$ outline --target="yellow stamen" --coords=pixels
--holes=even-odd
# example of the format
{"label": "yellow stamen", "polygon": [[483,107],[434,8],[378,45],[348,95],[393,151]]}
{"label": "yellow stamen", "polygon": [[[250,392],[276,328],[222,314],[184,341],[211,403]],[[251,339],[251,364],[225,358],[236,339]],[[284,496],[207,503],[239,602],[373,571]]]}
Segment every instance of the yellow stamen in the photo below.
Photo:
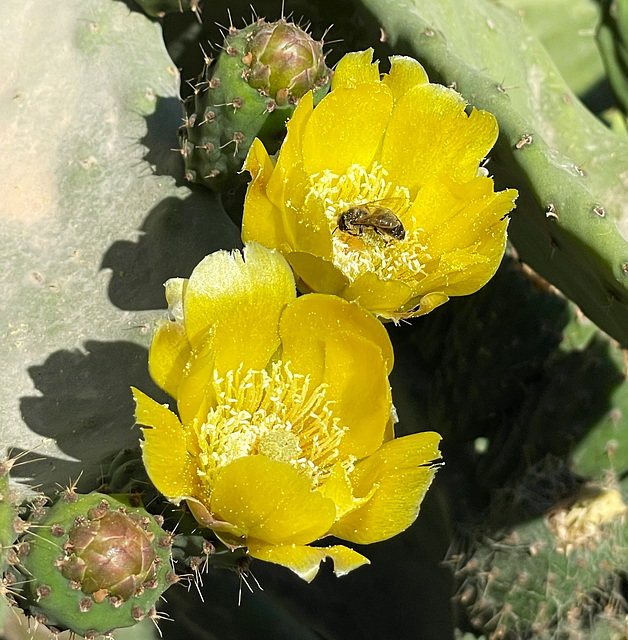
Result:
{"label": "yellow stamen", "polygon": [[353,207],[378,205],[389,209],[403,223],[411,204],[409,189],[393,184],[387,179],[389,173],[381,165],[374,163],[370,170],[358,165],[353,165],[341,176],[328,171],[310,177],[310,187],[306,200],[309,206],[320,206],[324,208],[332,232],[333,262],[351,281],[368,272],[375,272],[380,278],[416,282],[417,275],[423,273],[426,263],[432,259],[426,252],[427,247],[420,242],[423,230],[406,229],[406,234],[403,240],[388,238],[372,228],[365,228],[360,235],[352,235],[338,230],[338,219],[345,212]]}
{"label": "yellow stamen", "polygon": [[278,361],[270,365],[270,371],[230,371],[221,379],[215,371],[212,383],[218,403],[210,410],[204,423],[194,427],[200,451],[197,457],[198,473],[211,486],[215,472],[239,457],[262,454],[272,459],[291,464],[311,478],[313,486],[317,486],[330,475],[332,468],[338,457],[338,446],[344,434],[344,430],[332,413],[332,402],[326,399],[327,386],[323,384],[311,390],[310,377],[290,372],[289,364]]}

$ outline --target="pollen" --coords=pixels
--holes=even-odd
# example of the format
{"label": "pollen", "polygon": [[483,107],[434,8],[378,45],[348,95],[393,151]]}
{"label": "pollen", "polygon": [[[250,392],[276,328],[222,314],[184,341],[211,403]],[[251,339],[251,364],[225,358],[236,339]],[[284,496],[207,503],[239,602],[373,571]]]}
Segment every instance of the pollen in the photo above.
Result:
{"label": "pollen", "polygon": [[[406,187],[393,184],[388,178],[388,173],[384,167],[375,162],[369,170],[360,165],[351,165],[344,175],[338,175],[328,170],[312,176],[306,202],[307,206],[317,206],[323,209],[331,231],[334,264],[352,281],[369,272],[374,272],[382,279],[416,282],[418,276],[425,273],[426,264],[433,260],[427,253],[427,248],[421,241],[424,234],[423,229],[415,229],[408,212],[412,204],[409,191]],[[374,226],[365,225],[359,233],[355,234],[340,231],[338,227],[339,216],[350,209],[360,207],[372,210],[377,206],[387,208],[404,226],[405,238],[401,240],[389,237]]]}
{"label": "pollen", "polygon": [[338,447],[345,432],[332,413],[333,403],[326,399],[327,387],[323,384],[313,388],[309,376],[292,373],[288,364],[277,360],[267,370],[231,371],[221,377],[215,371],[211,384],[217,400],[202,424],[196,424],[194,430],[198,442],[197,465],[199,477],[207,487],[211,487],[216,473],[223,467],[240,457],[262,454],[272,459],[290,464],[311,478],[313,489],[329,476],[339,457]]}

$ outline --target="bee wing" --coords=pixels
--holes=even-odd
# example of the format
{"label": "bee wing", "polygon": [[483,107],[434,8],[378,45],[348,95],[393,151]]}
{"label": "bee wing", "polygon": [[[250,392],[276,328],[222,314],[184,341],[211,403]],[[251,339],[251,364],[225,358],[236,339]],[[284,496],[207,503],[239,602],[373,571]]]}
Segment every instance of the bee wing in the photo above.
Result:
{"label": "bee wing", "polygon": [[363,225],[376,227],[382,229],[393,229],[398,227],[401,223],[397,216],[387,209],[375,209],[374,211],[366,212],[352,221],[353,225]]}

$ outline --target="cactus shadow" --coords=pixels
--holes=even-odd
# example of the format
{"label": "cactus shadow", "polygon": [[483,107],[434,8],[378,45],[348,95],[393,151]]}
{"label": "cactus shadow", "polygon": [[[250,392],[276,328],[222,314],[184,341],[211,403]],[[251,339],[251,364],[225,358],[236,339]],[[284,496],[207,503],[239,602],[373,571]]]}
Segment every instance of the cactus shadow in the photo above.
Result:
{"label": "cactus shadow", "polygon": [[187,199],[167,198],[157,204],[147,216],[141,228],[137,242],[122,240],[116,242],[106,251],[101,264],[101,269],[111,269],[111,277],[108,290],[109,298],[114,305],[123,310],[146,310],[166,307],[163,285],[171,277],[188,277],[201,259],[218,249],[231,249],[241,246],[238,230],[224,212],[216,196],[202,187],[193,188]]}
{"label": "cactus shadow", "polygon": [[179,99],[174,97],[163,97],[159,96],[156,100],[156,106],[154,112],[144,118],[147,126],[147,134],[139,141],[148,150],[143,159],[150,164],[154,175],[173,176],[179,185],[185,182],[185,172],[183,160],[179,150],[179,144],[176,127],[172,123],[182,123],[182,108]]}
{"label": "cactus shadow", "polygon": [[42,455],[35,451],[25,456],[28,463],[15,468],[14,475],[30,480],[48,493],[58,483],[67,484],[81,476],[81,483],[88,491],[93,489],[102,473],[101,461],[124,448],[137,446],[141,431],[134,424],[134,404],[130,388],[135,385],[161,402],[167,402],[168,398],[153,382],[148,374],[146,349],[131,342],[101,342],[92,340],[85,343],[83,351],[60,350],[50,355],[42,365],[33,366],[27,369],[40,396],[21,397],[20,408],[24,421],[33,432],[45,438],[54,439],[59,449],[74,460],[65,460]]}

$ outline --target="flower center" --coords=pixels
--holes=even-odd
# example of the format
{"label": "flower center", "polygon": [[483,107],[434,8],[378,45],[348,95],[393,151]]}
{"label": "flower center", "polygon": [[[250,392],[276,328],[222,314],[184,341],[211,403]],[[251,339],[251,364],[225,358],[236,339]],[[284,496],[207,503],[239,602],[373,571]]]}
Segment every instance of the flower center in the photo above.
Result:
{"label": "flower center", "polygon": [[[310,187],[306,200],[309,206],[319,206],[324,208],[332,236],[333,262],[351,281],[368,272],[374,272],[383,279],[416,281],[416,276],[423,271],[427,261],[431,260],[420,240],[424,230],[408,228],[409,219],[407,213],[412,204],[409,191],[406,187],[394,184],[388,180],[388,173],[384,167],[375,162],[369,171],[361,165],[352,165],[344,175],[337,175],[328,170],[310,177]],[[361,213],[359,219],[352,213],[351,224],[347,224],[347,211],[360,209]]]}
{"label": "flower center", "polygon": [[[271,459],[290,464],[310,477],[313,487],[318,486],[329,474],[339,455],[338,446],[345,432],[333,415],[333,402],[326,399],[327,387],[323,384],[311,389],[310,377],[290,372],[289,364],[279,361],[272,364],[269,371],[230,371],[221,379],[215,371],[212,382],[217,402],[209,411],[206,421],[195,429],[199,447],[198,464],[199,474],[211,488],[213,477],[220,468],[241,457],[262,454]],[[351,459],[342,463],[351,466]]]}

